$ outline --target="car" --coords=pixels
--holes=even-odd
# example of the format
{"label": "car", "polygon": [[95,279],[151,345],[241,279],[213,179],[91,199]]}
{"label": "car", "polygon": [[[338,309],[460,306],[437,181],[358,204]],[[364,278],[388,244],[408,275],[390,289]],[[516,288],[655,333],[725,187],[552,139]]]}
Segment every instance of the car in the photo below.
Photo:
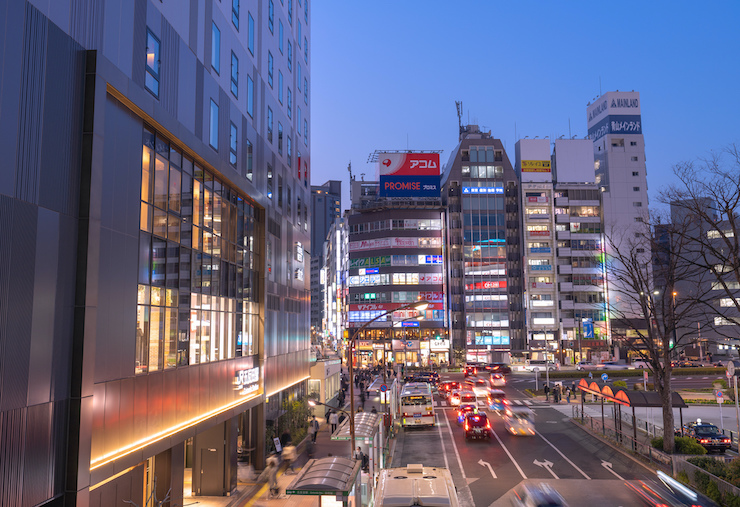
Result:
{"label": "car", "polygon": [[731,443],[730,439],[723,434],[717,426],[697,420],[698,421],[689,423],[684,426],[684,434],[694,439],[709,452],[716,451],[723,453],[730,448]]}
{"label": "car", "polygon": [[423,379],[427,382],[434,385],[438,385],[440,381],[438,373],[434,372],[423,371],[414,373],[414,377],[418,378]]}
{"label": "car", "polygon": [[505,376],[501,373],[492,373],[490,382],[492,387],[504,387],[506,384],[506,380]]}
{"label": "car", "polygon": [[467,362],[464,368],[464,375],[465,377],[478,375],[479,370],[485,369],[480,363],[471,362]]}
{"label": "car", "polygon": [[475,392],[463,386],[460,390],[459,398],[460,400],[460,404],[477,404],[477,397]]}
{"label": "car", "polygon": [[601,363],[597,364],[595,369],[600,370],[617,370],[632,369],[636,369],[632,366],[629,366],[625,364],[614,361],[606,361]]}
{"label": "car", "polygon": [[529,360],[526,364],[520,367],[523,371],[535,372],[538,371],[545,371],[546,364],[549,371],[553,371],[557,369],[557,367],[554,363],[550,361],[540,360]]}
{"label": "car", "polygon": [[488,394],[489,384],[486,380],[478,377],[468,377],[464,382],[465,388],[472,390],[476,396],[485,396]]}
{"label": "car", "polygon": [[459,389],[453,389],[450,393],[448,397],[448,400],[451,406],[459,406],[460,404],[460,398],[461,390]]}
{"label": "car", "polygon": [[535,427],[534,422],[535,416],[533,411],[527,407],[517,406],[506,407],[503,417],[505,426],[508,432],[515,436],[530,436],[535,435]]}
{"label": "car", "polygon": [[678,361],[671,361],[671,366],[674,368],[682,368],[699,367],[700,365],[694,362],[686,360],[680,360]]}
{"label": "car", "polygon": [[509,403],[504,392],[499,389],[491,389],[486,397],[486,403],[490,410],[502,411],[505,410]]}
{"label": "car", "polygon": [[452,392],[460,387],[460,383],[456,381],[444,381],[439,384],[438,389],[439,394],[444,397],[449,398]]}
{"label": "car", "polygon": [[595,365],[588,361],[580,361],[576,363],[576,369],[579,371],[588,371],[596,369]]}
{"label": "car", "polygon": [[486,414],[482,412],[471,412],[466,413],[464,417],[463,427],[466,440],[474,438],[486,438],[490,439],[492,435],[491,423]]}
{"label": "car", "polygon": [[484,368],[487,372],[492,373],[500,373],[505,375],[511,373],[511,367],[506,363],[487,363]]}
{"label": "car", "polygon": [[477,405],[471,404],[465,403],[467,404],[462,404],[458,407],[457,412],[457,421],[459,424],[463,424],[465,417],[466,413],[478,413]]}
{"label": "car", "polygon": [[568,507],[562,496],[550,485],[546,483],[535,484],[531,483],[527,483],[516,488],[513,493],[512,504],[516,507]]}
{"label": "car", "polygon": [[660,470],[657,474],[660,481],[650,480],[635,480],[625,481],[626,486],[630,488],[643,503],[648,506],[680,506],[703,507],[717,507],[716,503],[707,497],[694,491],[690,488],[667,475]]}

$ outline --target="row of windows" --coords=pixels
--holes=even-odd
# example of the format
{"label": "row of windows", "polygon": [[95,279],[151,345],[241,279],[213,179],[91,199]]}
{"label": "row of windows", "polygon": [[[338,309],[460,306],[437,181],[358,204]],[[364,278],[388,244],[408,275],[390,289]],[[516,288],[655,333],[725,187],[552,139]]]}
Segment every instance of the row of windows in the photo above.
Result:
{"label": "row of windows", "polygon": [[258,354],[258,309],[256,304],[197,294],[180,296],[176,289],[168,289],[139,285],[137,296],[137,318],[135,364],[135,373],[140,374],[183,366]]}
{"label": "row of windows", "polygon": [[586,200],[591,201],[600,201],[600,193],[598,189],[569,189],[567,190],[562,190],[556,191],[554,195],[557,198],[561,197],[565,197],[571,200],[582,201]]}
{"label": "row of windows", "polygon": [[476,147],[472,146],[467,151],[463,149],[463,159],[467,159],[471,162],[498,162],[503,161],[503,150],[496,150],[491,146]]}
{"label": "row of windows", "polygon": [[440,273],[394,273],[392,274],[387,273],[383,274],[349,276],[349,287],[363,286],[386,285],[424,285],[429,284],[438,285],[443,283],[443,275]]}
{"label": "row of windows", "polygon": [[563,208],[559,207],[555,208],[555,215],[568,215],[572,217],[600,217],[600,211],[598,206],[573,206],[568,208]]}
{"label": "row of windows", "polygon": [[405,219],[403,220],[386,220],[369,222],[354,224],[350,226],[350,233],[352,234],[386,230],[442,230],[442,219]]}
{"label": "row of windows", "polygon": [[466,312],[466,325],[469,327],[509,327],[509,322],[508,311],[502,311],[480,312]]}
{"label": "row of windows", "polygon": [[464,258],[466,262],[471,261],[478,263],[481,262],[489,262],[506,258],[506,246],[478,245],[465,245],[463,249]]}
{"label": "row of windows", "polygon": [[206,253],[224,257],[228,261],[252,267],[258,250],[255,240],[255,210],[253,206],[210,172],[205,170],[186,155],[177,147],[148,129],[144,129],[142,153],[140,229],[160,237]]}
{"label": "row of windows", "polygon": [[476,244],[493,242],[494,243],[501,243],[505,242],[505,229],[478,229],[472,230],[468,229],[464,231],[463,238],[465,243],[469,243]]}
{"label": "row of windows", "polygon": [[[351,322],[366,322],[374,319],[379,316],[384,314],[387,310],[379,310],[375,311],[352,311],[348,312],[348,320]],[[429,320],[444,320],[444,310],[426,310],[422,312],[414,312],[414,314],[419,314],[424,316],[418,320],[420,321]],[[387,321],[393,321],[398,322],[408,317],[412,317],[415,315],[406,315],[410,312],[405,312],[394,312],[383,317],[378,318],[376,322]]]}
{"label": "row of windows", "polygon": [[463,223],[465,227],[481,227],[496,226],[503,227],[505,224],[505,218],[503,213],[492,212],[494,213],[463,213]]}
{"label": "row of windows", "polygon": [[354,258],[350,259],[350,269],[359,268],[366,268],[388,266],[409,266],[442,264],[442,255],[417,255],[411,254],[409,255],[391,255],[371,257]]}
{"label": "row of windows", "polygon": [[481,179],[502,179],[503,177],[504,170],[503,166],[483,165],[478,166],[462,166],[461,170],[462,178]]}

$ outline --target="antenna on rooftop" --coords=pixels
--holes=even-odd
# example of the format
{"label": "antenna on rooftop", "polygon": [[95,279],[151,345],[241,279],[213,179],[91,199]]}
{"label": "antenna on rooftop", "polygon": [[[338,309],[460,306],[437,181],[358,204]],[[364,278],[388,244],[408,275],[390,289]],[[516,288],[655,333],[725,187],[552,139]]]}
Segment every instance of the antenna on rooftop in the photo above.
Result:
{"label": "antenna on rooftop", "polygon": [[462,101],[455,101],[458,119],[459,129],[459,133],[462,133],[462,105]]}
{"label": "antenna on rooftop", "polygon": [[348,165],[348,170],[350,177],[350,183],[352,180],[353,182],[355,178],[353,177],[351,167],[351,160]]}

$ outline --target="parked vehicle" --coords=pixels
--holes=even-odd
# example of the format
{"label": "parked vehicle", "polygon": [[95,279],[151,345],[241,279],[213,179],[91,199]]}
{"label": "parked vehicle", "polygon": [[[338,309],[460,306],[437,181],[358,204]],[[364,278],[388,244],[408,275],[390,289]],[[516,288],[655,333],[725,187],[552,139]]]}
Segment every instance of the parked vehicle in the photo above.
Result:
{"label": "parked vehicle", "polygon": [[695,422],[690,422],[684,426],[684,435],[693,438],[709,452],[716,451],[723,453],[730,448],[731,443],[729,438],[723,435],[717,426],[707,423],[702,423],[700,419]]}
{"label": "parked vehicle", "polygon": [[540,371],[545,371],[546,365],[549,371],[554,371],[559,368],[557,368],[556,364],[550,361],[540,360],[529,360],[525,365],[521,367],[522,370],[531,372]]}

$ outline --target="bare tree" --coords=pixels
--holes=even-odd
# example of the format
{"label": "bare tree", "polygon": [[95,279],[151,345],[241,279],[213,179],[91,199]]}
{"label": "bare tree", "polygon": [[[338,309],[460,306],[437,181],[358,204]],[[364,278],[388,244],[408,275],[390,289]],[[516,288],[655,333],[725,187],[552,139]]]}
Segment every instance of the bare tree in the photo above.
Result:
{"label": "bare tree", "polygon": [[[664,434],[663,444],[665,452],[674,452],[674,422],[672,406],[671,357],[673,349],[689,337],[692,331],[680,323],[693,322],[702,316],[702,293],[695,290],[678,297],[675,289],[678,283],[691,283],[697,290],[701,289],[701,275],[697,267],[683,261],[684,241],[685,236],[675,231],[682,225],[656,223],[652,225],[644,219],[641,232],[634,235],[635,229],[629,229],[630,237],[625,236],[626,232],[612,231],[606,235],[608,257],[606,263],[609,285],[609,309],[613,338],[642,358],[654,374],[655,387],[661,398]],[[619,329],[623,330],[623,336],[619,337]]]}
{"label": "bare tree", "polygon": [[680,231],[685,237],[688,248],[683,252],[683,262],[689,263],[711,275],[712,296],[705,299],[705,311],[718,319],[713,328],[720,336],[737,339],[740,307],[740,217],[737,212],[740,201],[740,149],[734,144],[719,153],[695,162],[685,162],[675,165],[673,170],[678,182],[666,188],[659,197],[662,202],[671,206],[673,220],[689,222],[693,225]]}

